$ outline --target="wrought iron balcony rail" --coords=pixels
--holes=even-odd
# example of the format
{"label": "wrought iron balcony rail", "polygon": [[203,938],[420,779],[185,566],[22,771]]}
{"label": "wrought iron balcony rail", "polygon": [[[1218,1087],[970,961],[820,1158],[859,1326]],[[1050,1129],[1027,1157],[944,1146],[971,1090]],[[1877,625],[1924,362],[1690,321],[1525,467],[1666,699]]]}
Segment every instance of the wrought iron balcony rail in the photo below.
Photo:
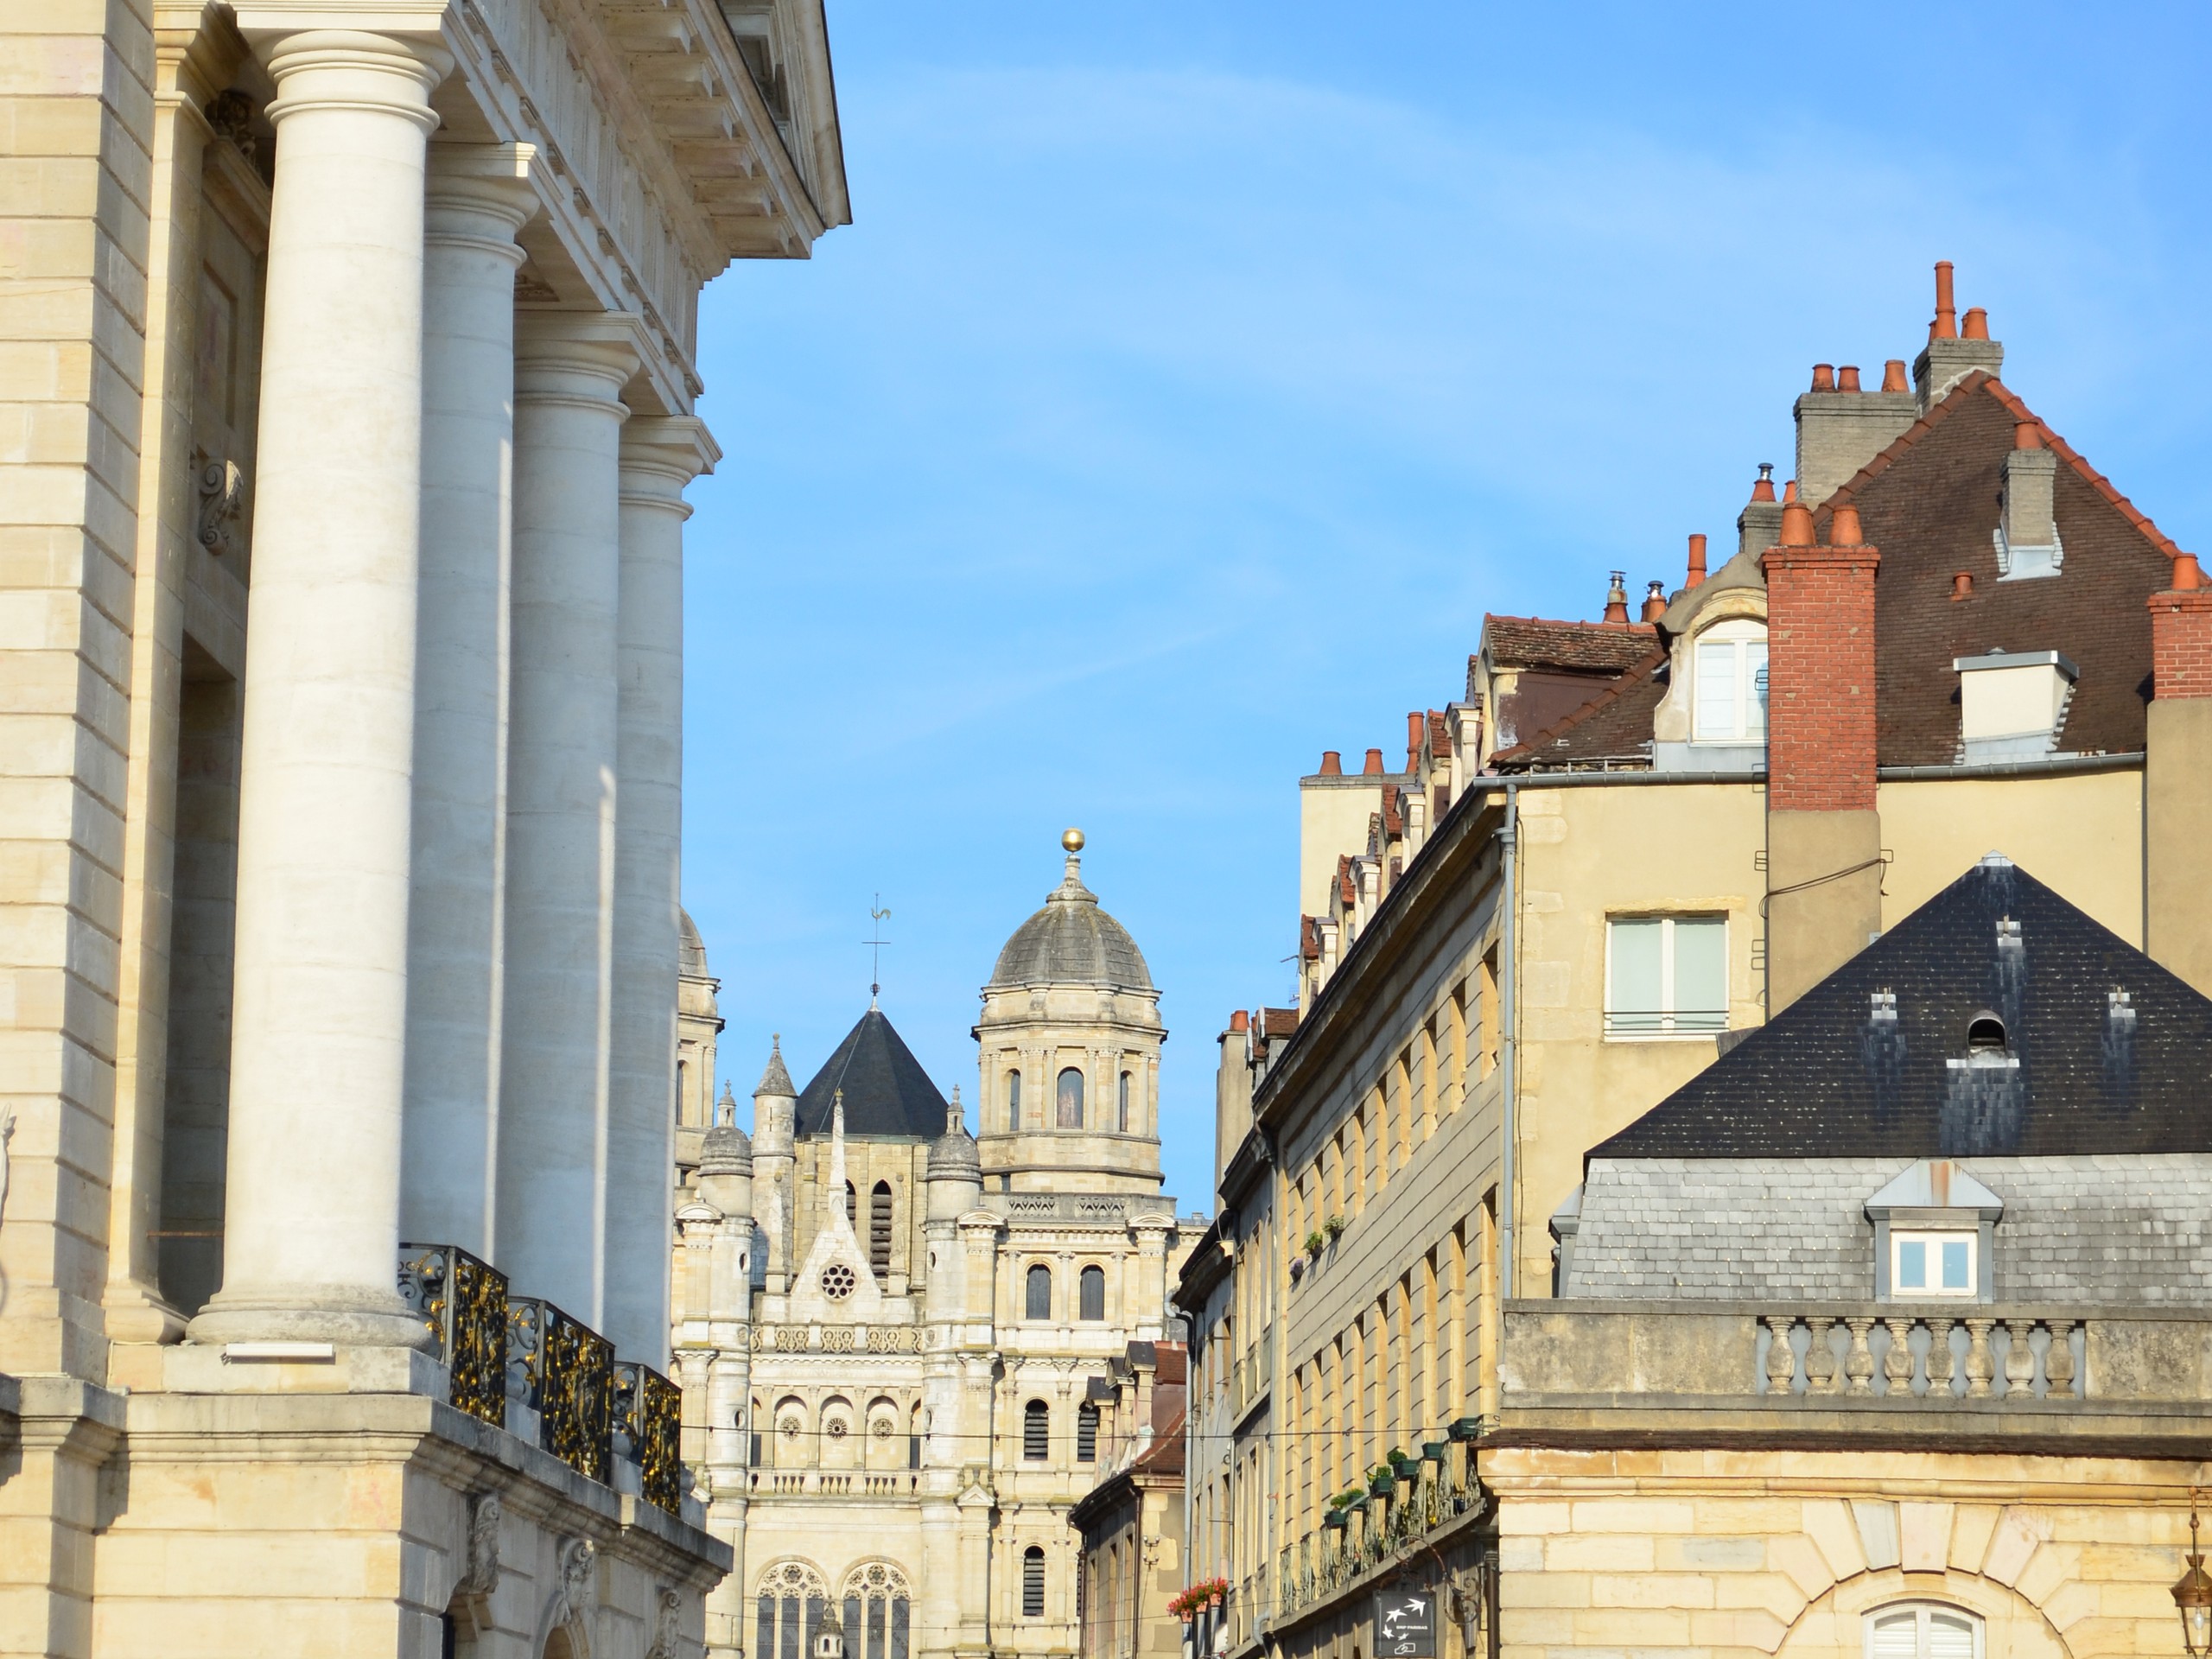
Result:
{"label": "wrought iron balcony rail", "polygon": [[642,1495],[645,1500],[671,1513],[679,1512],[683,1485],[680,1452],[680,1390],[663,1375],[639,1362],[617,1361],[613,1366],[613,1452],[640,1468]]}
{"label": "wrought iron balcony rail", "polygon": [[401,1246],[397,1286],[402,1300],[420,1317],[436,1343],[436,1357],[449,1372],[448,1399],[454,1407],[494,1427],[505,1427],[508,1299],[506,1277],[465,1250],[448,1245],[405,1243]]}
{"label": "wrought iron balcony rail", "polygon": [[1423,1442],[1422,1455],[1397,1465],[1395,1478],[1381,1494],[1370,1488],[1351,1504],[1332,1510],[1322,1525],[1281,1551],[1276,1571],[1276,1594],[1282,1613],[1291,1613],[1337,1592],[1384,1561],[1419,1544],[1427,1534],[1477,1508],[1480,1500],[1471,1444]]}
{"label": "wrought iron balcony rail", "polygon": [[510,1298],[506,1376],[509,1397],[538,1414],[540,1446],[589,1478],[612,1485],[612,1442],[613,1348],[609,1341],[543,1299]]}

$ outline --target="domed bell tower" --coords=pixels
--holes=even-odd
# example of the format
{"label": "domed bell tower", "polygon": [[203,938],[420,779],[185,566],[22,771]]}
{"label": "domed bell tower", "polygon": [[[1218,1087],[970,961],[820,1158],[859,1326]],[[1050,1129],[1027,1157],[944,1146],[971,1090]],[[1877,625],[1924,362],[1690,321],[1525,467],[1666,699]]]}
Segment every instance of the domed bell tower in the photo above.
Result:
{"label": "domed bell tower", "polygon": [[982,1015],[974,1032],[980,1046],[978,1153],[985,1190],[1156,1193],[1161,1185],[1158,1109],[1160,1050],[1166,1034],[1158,1013],[1159,995],[1135,940],[1080,880],[1081,830],[1070,828],[1061,838],[1066,855],[1063,882],[1007,941],[982,994]]}

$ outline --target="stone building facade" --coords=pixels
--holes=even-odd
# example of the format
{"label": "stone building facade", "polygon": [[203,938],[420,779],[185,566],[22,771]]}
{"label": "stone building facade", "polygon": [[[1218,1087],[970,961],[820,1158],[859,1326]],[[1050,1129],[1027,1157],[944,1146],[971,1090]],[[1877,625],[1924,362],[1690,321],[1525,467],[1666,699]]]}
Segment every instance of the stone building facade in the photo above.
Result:
{"label": "stone building facade", "polygon": [[737,1565],[709,1604],[709,1651],[788,1659],[811,1653],[823,1618],[836,1618],[849,1659],[1075,1652],[1082,1618],[1078,1539],[1068,1519],[1116,1451],[1099,1390],[1166,1335],[1166,1289],[1185,1249],[1173,1199],[1160,1192],[1158,993],[1135,943],[1083,884],[1072,830],[1062,884],[1006,944],[982,993],[977,1126],[971,1135],[957,1090],[948,1103],[881,1012],[872,1006],[803,1090],[795,1087],[778,1046],[755,1092],[749,1135],[726,1103],[713,1122],[681,1131],[696,1161],[677,1166],[674,1364],[684,1388],[686,1461],[698,1472],[710,1528],[734,1544]]}
{"label": "stone building facade", "polygon": [[[1551,1424],[1514,1416],[1517,1343],[1536,1344],[1586,1225],[1578,1195],[1592,1149],[1700,1075],[1997,848],[2088,918],[2200,991],[2212,987],[2201,942],[2212,936],[2186,816],[2204,810],[2212,734],[2196,652],[2212,636],[2212,595],[2196,567],[1998,378],[2003,354],[1980,313],[1955,314],[1945,266],[1927,348],[1873,390],[1825,365],[1796,404],[1801,473],[1827,493],[1816,502],[1761,474],[1730,556],[1709,571],[1699,537],[1681,587],[1649,594],[1637,621],[1618,573],[1599,623],[1491,617],[1461,703],[1411,720],[1405,770],[1369,766],[1364,824],[1308,810],[1307,827],[1344,837],[1301,855],[1301,876],[1334,870],[1300,924],[1301,1010],[1287,1034],[1275,1011],[1239,1016],[1224,1034],[1219,1219],[1177,1294],[1192,1322],[1192,1573],[1230,1580],[1211,1645],[1226,1653],[1376,1654],[1371,1593],[1425,1560],[1446,1637],[1519,1653],[1616,1649],[1636,1639],[1632,1599],[1613,1619],[1547,1620],[1533,1611],[1579,1548],[1621,1563],[1705,1548],[1693,1541],[1564,1545],[1558,1559],[1499,1552],[1518,1505],[1572,1502],[1569,1475],[1637,1470],[1651,1425],[1617,1416],[1580,1464],[1558,1456]],[[2123,1472],[2164,1507],[2126,1535],[2177,1575],[2172,1516],[2187,1488],[2171,1468]],[[1680,1323],[1626,1328],[1607,1389],[1639,1388],[1649,1342],[1700,1340]],[[1683,1651],[1756,1648],[1685,1618]],[[1757,1412],[1700,1419],[1717,1433],[1764,1433]],[[1629,1564],[1592,1605],[1648,1593]],[[1668,1466],[1715,1472],[1720,1454],[1700,1441]]]}
{"label": "stone building facade", "polygon": [[0,1651],[91,1654],[670,1655],[702,1631],[702,1595],[729,1559],[679,1478],[667,1392],[667,1182],[675,1092],[683,491],[719,454],[696,413],[699,290],[735,259],[801,257],[849,212],[819,0],[637,7],[601,0],[303,0],[280,5],[120,1],[10,7],[2,22],[0,349],[12,440],[0,449],[0,780],[7,796],[0,982],[5,984],[0,1423]]}

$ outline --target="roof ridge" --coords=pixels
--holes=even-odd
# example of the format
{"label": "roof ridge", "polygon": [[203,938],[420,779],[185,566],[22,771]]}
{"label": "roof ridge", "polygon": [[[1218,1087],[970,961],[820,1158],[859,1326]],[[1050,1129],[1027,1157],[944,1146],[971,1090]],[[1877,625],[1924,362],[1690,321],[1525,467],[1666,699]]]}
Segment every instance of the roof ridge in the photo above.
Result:
{"label": "roof ridge", "polygon": [[1626,692],[1651,677],[1658,667],[1669,660],[1669,652],[1662,645],[1623,671],[1604,691],[1580,705],[1549,728],[1506,750],[1495,752],[1491,758],[1492,765],[1517,755],[1528,755],[1533,761],[1536,747],[1553,741],[1621,698]]}

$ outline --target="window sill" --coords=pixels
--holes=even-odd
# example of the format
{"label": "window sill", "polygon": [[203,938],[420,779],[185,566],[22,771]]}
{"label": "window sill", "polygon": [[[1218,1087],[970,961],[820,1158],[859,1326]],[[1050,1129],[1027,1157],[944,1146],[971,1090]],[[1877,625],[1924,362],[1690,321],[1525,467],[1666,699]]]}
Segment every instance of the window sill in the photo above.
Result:
{"label": "window sill", "polygon": [[1669,1044],[1696,1041],[1714,1042],[1726,1033],[1726,1027],[1713,1030],[1657,1032],[1607,1030],[1603,1035],[1606,1043],[1624,1044]]}

